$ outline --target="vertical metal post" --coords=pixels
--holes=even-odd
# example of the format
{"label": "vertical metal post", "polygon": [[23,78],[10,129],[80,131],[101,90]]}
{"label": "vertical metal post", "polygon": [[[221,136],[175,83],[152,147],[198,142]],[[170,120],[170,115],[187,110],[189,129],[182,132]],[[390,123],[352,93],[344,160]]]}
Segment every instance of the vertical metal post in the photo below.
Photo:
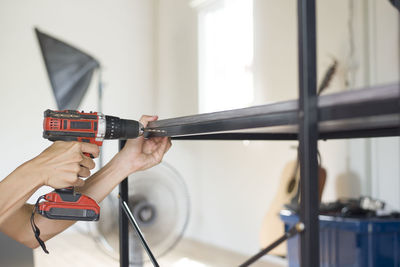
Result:
{"label": "vertical metal post", "polygon": [[[129,222],[127,217],[126,217],[122,207],[121,200],[119,203],[119,238],[120,260],[120,267],[129,267],[129,231],[128,226]],[[126,178],[119,184],[119,191],[120,197],[123,201],[128,202],[128,179]],[[121,150],[124,146],[126,142],[125,140],[119,140],[119,149]]]}
{"label": "vertical metal post", "polygon": [[317,76],[316,67],[316,13],[315,0],[298,0],[298,34],[299,56],[299,138],[301,177],[300,187],[301,192],[300,215],[300,220],[305,224],[305,230],[300,236],[300,262],[301,266],[306,267],[312,266],[319,267],[319,228],[318,211],[319,207],[318,188],[318,174],[317,151],[318,130],[317,101],[316,91],[317,87],[316,80]]}

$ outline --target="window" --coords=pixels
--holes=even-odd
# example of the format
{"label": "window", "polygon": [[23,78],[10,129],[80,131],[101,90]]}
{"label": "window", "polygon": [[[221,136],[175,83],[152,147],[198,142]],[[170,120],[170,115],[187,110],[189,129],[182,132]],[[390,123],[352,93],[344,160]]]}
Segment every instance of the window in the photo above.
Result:
{"label": "window", "polygon": [[252,63],[253,65],[253,0],[205,0],[203,1],[195,1],[199,12],[199,111],[200,113],[245,107],[251,105],[254,97]]}

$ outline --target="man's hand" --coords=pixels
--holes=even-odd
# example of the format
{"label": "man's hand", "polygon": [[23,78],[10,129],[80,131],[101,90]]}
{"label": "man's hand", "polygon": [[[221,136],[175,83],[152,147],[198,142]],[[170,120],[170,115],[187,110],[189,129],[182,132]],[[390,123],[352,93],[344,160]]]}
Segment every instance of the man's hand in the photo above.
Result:
{"label": "man's hand", "polygon": [[[148,139],[146,139],[142,136],[135,139],[128,139],[123,149],[118,153],[114,159],[116,159],[121,163],[123,168],[127,168],[127,172],[130,174],[137,171],[145,170],[154,166],[160,163],[164,155],[169,149],[172,145],[170,139],[167,137],[155,137]],[[159,118],[156,116],[151,116],[143,115],[140,120],[145,128],[149,122],[157,120]]]}
{"label": "man's hand", "polygon": [[[35,158],[25,163],[0,182],[0,230],[20,242],[33,248],[37,247],[38,243],[34,237],[29,220],[32,213],[32,206],[23,204],[41,185],[48,185],[54,188],[63,188],[71,186],[82,186],[80,192],[92,198],[98,202],[102,201],[124,178],[134,172],[147,169],[159,163],[172,144],[168,137],[157,137],[148,139],[140,138],[128,140],[124,148],[108,163],[100,170],[89,178],[85,182],[78,177],[89,177],[90,170],[94,168],[94,163],[92,159],[83,155],[83,153],[89,153],[97,157],[100,149],[94,144],[74,142],[56,142]],[[37,224],[41,230],[41,237],[45,241],[72,225],[73,221],[50,220],[37,215],[35,219]],[[157,116],[142,116],[141,123],[146,127],[148,122],[157,120]]]}
{"label": "man's hand", "polygon": [[78,177],[88,177],[90,174],[90,170],[95,167],[95,163],[91,158],[84,155],[83,153],[87,153],[91,154],[95,157],[98,157],[99,153],[99,148],[94,144],[78,142],[70,142],[56,141],[39,155],[35,158],[25,164],[29,166],[38,176],[42,180],[42,184],[50,186],[56,189],[72,186],[82,186],[85,182]]}

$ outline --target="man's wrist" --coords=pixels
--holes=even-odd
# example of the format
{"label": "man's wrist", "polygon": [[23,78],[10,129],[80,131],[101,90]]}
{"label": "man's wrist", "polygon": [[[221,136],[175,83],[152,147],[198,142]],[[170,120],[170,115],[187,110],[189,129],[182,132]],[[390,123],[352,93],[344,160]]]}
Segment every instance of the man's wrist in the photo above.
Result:
{"label": "man's wrist", "polygon": [[137,171],[138,170],[134,167],[130,166],[130,164],[127,164],[127,162],[121,158],[119,154],[118,154],[108,163],[119,172],[119,176],[120,176],[123,178],[127,177],[131,174]]}
{"label": "man's wrist", "polygon": [[33,158],[32,160],[28,161],[21,165],[15,170],[19,172],[20,172],[21,175],[27,179],[29,179],[31,184],[37,188],[38,188],[45,185],[46,183],[46,177],[43,173],[42,169],[41,168],[36,162]]}

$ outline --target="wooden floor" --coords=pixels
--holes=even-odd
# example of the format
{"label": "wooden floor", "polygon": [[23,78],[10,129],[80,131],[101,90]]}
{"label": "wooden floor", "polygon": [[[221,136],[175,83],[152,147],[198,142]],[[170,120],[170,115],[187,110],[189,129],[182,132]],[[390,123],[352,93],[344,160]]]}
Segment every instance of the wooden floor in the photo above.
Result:
{"label": "wooden floor", "polygon": [[[40,267],[65,267],[69,266],[80,267],[118,267],[120,263],[103,252],[92,238],[86,235],[75,233],[67,233],[59,235],[45,243],[51,254],[47,255],[39,249],[34,250],[34,254],[35,266]],[[182,267],[209,267],[213,266],[220,267],[228,267],[237,266],[247,259],[245,256],[212,246],[201,243],[196,241],[183,239],[174,250],[158,260],[161,266]],[[250,266],[253,267],[280,267],[287,266],[286,261],[272,256],[267,256],[262,262],[258,262]],[[148,263],[146,267],[153,266]]]}

